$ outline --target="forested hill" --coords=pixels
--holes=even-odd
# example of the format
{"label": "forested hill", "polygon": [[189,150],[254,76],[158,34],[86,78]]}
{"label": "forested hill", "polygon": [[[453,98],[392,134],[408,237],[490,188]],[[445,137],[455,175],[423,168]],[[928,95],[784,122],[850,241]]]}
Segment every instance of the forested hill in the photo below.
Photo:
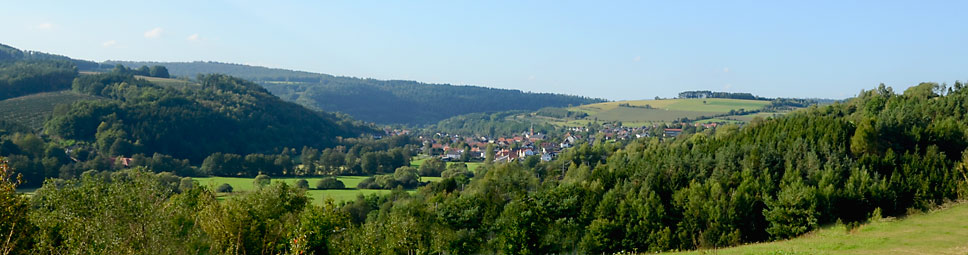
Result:
{"label": "forested hill", "polygon": [[[26,51],[0,44],[0,100],[48,92],[62,97],[41,96],[17,99],[20,104],[10,104],[24,109],[4,109],[0,118],[0,136],[37,132],[80,148],[85,148],[104,156],[125,156],[160,153],[200,163],[205,157],[217,152],[243,154],[277,152],[286,148],[326,148],[334,146],[340,137],[356,137],[363,133],[374,132],[374,128],[352,120],[342,115],[316,111],[278,98],[259,85],[246,80],[225,75],[200,75],[195,82],[184,82],[185,86],[166,86],[134,76],[158,73],[168,76],[163,67],[132,69],[117,67],[100,74],[80,74],[78,66],[93,63],[45,53]],[[30,130],[24,120],[7,117],[22,115],[26,112],[48,115],[42,130]],[[0,155],[18,154],[22,151],[0,148]],[[34,112],[38,108],[51,109],[44,113]],[[93,70],[89,65],[85,70]]]}
{"label": "forested hill", "polygon": [[83,101],[57,108],[44,128],[47,133],[62,138],[91,142],[98,151],[111,155],[124,155],[160,153],[199,162],[212,153],[219,152],[243,154],[272,152],[287,148],[300,148],[304,146],[323,148],[335,145],[338,137],[353,137],[373,130],[336,115],[315,111],[279,99],[258,85],[248,81],[224,75],[200,75],[198,86],[175,88],[159,86],[130,74],[112,73],[78,76],[71,85],[74,92],[112,99],[114,100]]}
{"label": "forested hill", "polygon": [[222,73],[254,81],[264,86],[272,93],[286,100],[293,101],[308,107],[328,111],[335,111],[348,114],[357,119],[379,123],[424,124],[433,123],[451,117],[468,113],[516,110],[535,110],[545,107],[560,107],[601,102],[605,100],[558,94],[523,92],[519,90],[499,89],[474,86],[462,86],[446,84],[430,84],[413,81],[366,79],[244,65],[212,62],[172,62],[168,63],[148,62],[106,61],[107,65],[122,64],[129,67],[160,65],[166,66],[171,74],[176,76],[193,77],[198,74],[213,73]]}

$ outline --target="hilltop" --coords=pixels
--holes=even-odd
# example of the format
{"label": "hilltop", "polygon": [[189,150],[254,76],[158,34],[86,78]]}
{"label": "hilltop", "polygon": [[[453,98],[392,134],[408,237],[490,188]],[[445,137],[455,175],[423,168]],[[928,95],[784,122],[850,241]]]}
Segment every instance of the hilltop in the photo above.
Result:
{"label": "hilltop", "polygon": [[454,116],[471,113],[522,110],[534,111],[544,107],[563,107],[602,102],[606,100],[559,94],[525,92],[517,90],[446,84],[432,84],[401,80],[383,80],[336,76],[325,74],[246,65],[211,62],[151,62],[107,61],[101,66],[110,66],[120,64],[130,67],[157,65],[166,66],[172,75],[183,77],[193,77],[199,74],[220,73],[247,79],[261,85],[278,97],[315,109],[345,113],[361,120],[385,124],[429,124]]}

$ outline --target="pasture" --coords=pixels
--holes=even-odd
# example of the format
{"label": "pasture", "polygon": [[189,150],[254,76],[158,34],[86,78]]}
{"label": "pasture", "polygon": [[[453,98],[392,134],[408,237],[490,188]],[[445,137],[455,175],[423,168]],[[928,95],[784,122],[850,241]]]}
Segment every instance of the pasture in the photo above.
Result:
{"label": "pasture", "polygon": [[678,254],[968,254],[968,220],[968,204],[960,203],[926,213],[909,216],[902,219],[887,218],[863,225],[848,232],[844,226],[839,224],[822,228],[793,239],[780,241],[752,244],[729,248],[683,252]]}
{"label": "pasture", "polygon": [[[605,121],[610,122],[621,122],[626,126],[641,126],[662,123],[668,123],[685,118],[693,120],[723,114],[727,114],[732,111],[746,110],[744,111],[760,110],[769,105],[771,101],[710,98],[705,99],[671,99],[649,100],[635,100],[599,103],[566,108],[570,111],[585,113],[589,115],[581,119],[561,119],[539,116],[534,116],[535,119],[562,126],[581,126],[593,122]],[[728,121],[731,117],[722,120],[729,122],[743,122],[749,120],[740,120]]]}
{"label": "pasture", "polygon": [[100,100],[104,98],[80,94],[67,90],[63,91],[41,93],[7,99],[0,101],[0,119],[20,124],[33,129],[38,129],[42,128],[44,123],[58,104],[69,104],[83,100]]}
{"label": "pasture", "polygon": [[[350,201],[355,200],[359,194],[367,195],[372,194],[389,194],[391,190],[360,189],[356,188],[358,184],[370,176],[339,176],[336,178],[344,183],[347,189],[333,190],[315,190],[315,184],[323,177],[313,177],[309,178],[295,177],[276,177],[271,179],[272,183],[279,182],[284,182],[291,186],[301,179],[306,179],[309,183],[310,189],[306,191],[306,195],[312,199],[314,203],[321,203],[328,198],[330,198],[337,202]],[[214,188],[224,183],[227,183],[232,186],[235,192],[244,192],[256,189],[253,183],[254,178],[232,177],[191,177],[199,184]],[[421,181],[426,182],[433,182],[440,181],[441,177],[421,177]],[[221,196],[230,196],[231,194],[220,193]],[[415,192],[415,190],[409,190],[409,192]]]}

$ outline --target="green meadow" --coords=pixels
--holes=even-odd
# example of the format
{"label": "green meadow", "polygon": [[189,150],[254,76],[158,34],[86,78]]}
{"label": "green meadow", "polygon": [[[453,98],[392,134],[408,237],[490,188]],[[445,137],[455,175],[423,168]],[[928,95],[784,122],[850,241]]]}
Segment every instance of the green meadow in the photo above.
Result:
{"label": "green meadow", "polygon": [[[606,121],[613,122],[621,122],[626,126],[641,126],[662,123],[669,123],[683,118],[696,119],[742,110],[747,111],[760,110],[769,105],[771,101],[711,98],[705,99],[679,99],[637,100],[608,102],[584,105],[567,108],[570,112],[584,112],[589,115],[580,119],[559,119],[541,116],[533,117],[537,120],[543,121],[562,126],[582,126],[592,122]],[[743,115],[731,115],[724,118],[714,119],[710,121],[735,122],[747,122],[746,118],[740,119]]]}
{"label": "green meadow", "polygon": [[[339,176],[336,178],[343,182],[346,188],[338,190],[315,190],[315,183],[324,177],[303,178],[299,177],[286,177],[272,178],[271,182],[284,182],[290,185],[294,185],[299,179],[306,179],[309,183],[310,189],[306,191],[306,195],[312,198],[314,203],[321,203],[327,199],[332,199],[337,202],[354,200],[358,195],[381,194],[388,194],[391,190],[358,189],[357,185],[362,181],[370,176]],[[199,184],[214,188],[224,183],[231,185],[235,192],[244,192],[254,190],[254,178],[232,177],[191,177]],[[421,177],[421,182],[436,182],[441,180],[441,177]],[[232,195],[230,194],[219,194],[224,197]],[[412,193],[416,190],[408,190]]]}
{"label": "green meadow", "polygon": [[909,216],[902,219],[888,218],[877,220],[849,231],[845,226],[839,224],[822,228],[793,239],[780,241],[752,244],[735,247],[720,249],[689,251],[675,254],[968,254],[968,207],[968,203],[958,203],[946,208]]}

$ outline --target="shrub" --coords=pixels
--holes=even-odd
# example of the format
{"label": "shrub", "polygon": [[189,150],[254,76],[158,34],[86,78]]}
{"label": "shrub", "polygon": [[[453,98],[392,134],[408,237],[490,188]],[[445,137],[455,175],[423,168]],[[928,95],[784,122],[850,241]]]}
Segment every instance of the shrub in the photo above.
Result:
{"label": "shrub", "polygon": [[269,185],[271,181],[271,178],[268,176],[264,174],[260,174],[254,178],[254,186],[259,187],[263,187]]}
{"label": "shrub", "polygon": [[309,189],[309,185],[307,180],[305,179],[300,179],[295,183],[295,187],[301,189],[307,190]]}
{"label": "shrub", "polygon": [[230,185],[226,183],[224,183],[222,184],[216,188],[216,192],[225,193],[229,193],[233,192],[233,187]]}
{"label": "shrub", "polygon": [[345,188],[345,184],[341,181],[337,179],[334,177],[327,177],[318,181],[316,185],[316,188],[321,190],[332,189],[343,189]]}

